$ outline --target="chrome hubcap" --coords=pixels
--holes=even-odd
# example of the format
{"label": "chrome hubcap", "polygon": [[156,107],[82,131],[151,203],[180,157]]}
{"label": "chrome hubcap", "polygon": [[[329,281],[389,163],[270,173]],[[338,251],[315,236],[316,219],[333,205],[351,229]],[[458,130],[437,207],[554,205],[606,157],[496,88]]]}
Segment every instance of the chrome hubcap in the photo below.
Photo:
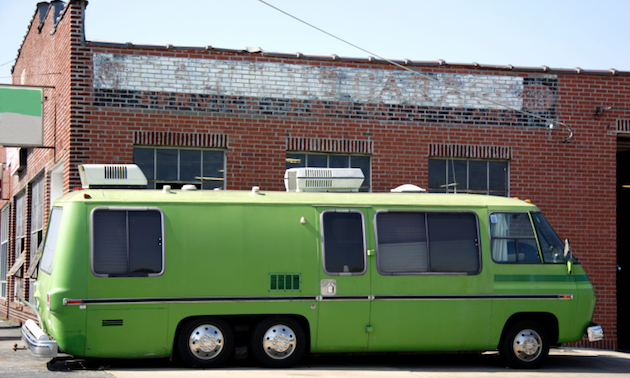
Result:
{"label": "chrome hubcap", "polygon": [[205,324],[194,329],[189,338],[189,347],[192,353],[199,359],[208,360],[216,357],[222,351],[224,343],[224,337],[221,331],[216,327],[209,324]]}
{"label": "chrome hubcap", "polygon": [[294,331],[285,325],[276,325],[268,329],[263,338],[263,348],[268,356],[274,359],[283,359],[288,357],[295,351],[296,341]]}
{"label": "chrome hubcap", "polygon": [[535,331],[531,329],[525,329],[518,333],[514,339],[513,346],[513,350],[516,357],[520,360],[525,362],[529,362],[536,359],[540,354],[542,350],[542,341],[540,335]]}

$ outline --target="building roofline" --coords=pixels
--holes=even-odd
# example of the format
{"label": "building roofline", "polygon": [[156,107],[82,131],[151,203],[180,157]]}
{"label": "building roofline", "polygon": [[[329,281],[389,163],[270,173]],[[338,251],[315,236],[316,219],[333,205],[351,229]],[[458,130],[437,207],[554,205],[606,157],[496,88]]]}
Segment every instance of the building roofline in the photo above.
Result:
{"label": "building roofline", "polygon": [[[52,15],[54,24],[53,31],[56,27],[56,26],[63,18],[68,9],[71,2],[78,2],[75,0],[70,0],[66,3],[60,0],[54,0],[49,2],[41,2],[37,3],[34,13],[18,50],[17,55],[10,72],[13,74],[17,63],[21,55],[22,48],[27,38],[35,23],[36,15],[41,14],[37,23],[37,28],[40,33],[47,18],[49,13],[52,11],[56,13]],[[41,12],[45,10],[45,14]]]}
{"label": "building roofline", "polygon": [[138,44],[130,42],[123,43],[119,42],[92,40],[89,40],[85,42],[87,46],[95,46],[122,48],[153,49],[176,50],[197,50],[201,51],[210,50],[220,52],[227,52],[237,54],[244,54],[257,55],[263,57],[331,61],[366,63],[376,63],[389,64],[391,61],[404,66],[432,66],[495,70],[521,72],[535,72],[551,74],[576,74],[610,76],[621,76],[630,75],[630,71],[622,71],[612,68],[605,70],[601,70],[583,69],[579,67],[573,68],[554,68],[546,66],[534,67],[506,65],[495,65],[474,63],[453,63],[442,60],[430,61],[425,61],[405,59],[395,59],[389,60],[377,58],[371,56],[366,58],[358,57],[341,57],[335,54],[329,55],[318,55],[304,54],[299,52],[293,53],[265,51],[261,49],[255,52],[249,52],[249,48],[241,49],[235,49],[221,48],[210,46],[197,47],[191,46],[175,46],[170,44],[164,45]]}

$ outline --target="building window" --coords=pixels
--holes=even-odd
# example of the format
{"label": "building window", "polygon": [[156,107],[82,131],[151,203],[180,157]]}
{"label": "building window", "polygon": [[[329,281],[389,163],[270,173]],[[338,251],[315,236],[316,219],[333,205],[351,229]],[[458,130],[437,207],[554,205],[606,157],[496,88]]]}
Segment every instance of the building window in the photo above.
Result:
{"label": "building window", "polygon": [[92,241],[92,271],[96,276],[109,277],[157,276],[161,274],[164,268],[163,223],[162,211],[156,208],[142,209],[123,209],[95,208],[92,213],[92,225],[91,229]]}
{"label": "building window", "polygon": [[429,191],[437,193],[470,193],[501,196],[508,196],[508,161],[490,160],[454,159],[438,158],[429,158]]}
{"label": "building window", "polygon": [[0,216],[0,298],[7,298],[7,291],[8,247],[8,236],[9,214],[9,207],[8,205],[1,209]]}
{"label": "building window", "polygon": [[366,269],[366,262],[365,233],[363,215],[360,211],[345,210],[328,210],[323,212],[321,216],[322,229],[323,261],[324,271],[330,275],[360,275],[365,273]]}
{"label": "building window", "polygon": [[311,168],[360,168],[364,175],[364,180],[359,191],[364,192],[369,192],[371,187],[370,162],[370,157],[365,155],[333,154],[325,154],[294,152],[286,152],[286,169],[307,167]]}
{"label": "building window", "polygon": [[16,216],[15,243],[15,256],[14,256],[16,260],[25,249],[26,235],[25,219],[26,215],[26,197],[24,193],[16,198],[16,207],[15,212]]}
{"label": "building window", "polygon": [[199,189],[225,189],[225,152],[221,150],[194,149],[161,148],[141,147],[135,147],[133,151],[133,160],[142,170],[148,181],[147,189],[159,189],[168,184],[174,189],[180,188],[184,185],[194,185]]}
{"label": "building window", "polygon": [[[15,214],[16,219],[15,232],[15,246],[14,261],[18,261],[22,253],[25,252],[27,235],[26,234],[26,194],[22,194],[15,199]],[[14,299],[17,301],[23,297],[23,283],[20,272],[15,276],[14,285]]]}
{"label": "building window", "polygon": [[[30,240],[29,263],[38,263],[33,260],[40,246],[43,239],[44,223],[44,194],[45,190],[43,177],[33,183],[31,187],[31,205],[30,233],[31,231]],[[30,279],[29,302],[34,303],[34,294],[33,285],[35,280]]]}
{"label": "building window", "polygon": [[431,272],[438,273],[454,273],[477,274],[480,270],[480,260],[478,224],[475,214],[471,213],[432,213],[383,211],[377,213],[376,218],[377,264],[379,273],[384,275],[419,274]]}

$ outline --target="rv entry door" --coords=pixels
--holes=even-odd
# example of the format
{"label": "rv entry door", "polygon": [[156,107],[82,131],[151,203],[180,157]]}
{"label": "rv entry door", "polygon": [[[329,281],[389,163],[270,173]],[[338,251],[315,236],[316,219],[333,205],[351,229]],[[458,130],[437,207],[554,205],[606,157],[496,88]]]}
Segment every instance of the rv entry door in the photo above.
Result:
{"label": "rv entry door", "polygon": [[370,329],[369,319],[370,303],[370,279],[367,264],[366,219],[368,208],[319,208],[319,228],[321,240],[320,247],[320,281],[319,322],[316,349],[322,351],[363,351],[367,350],[368,333]]}

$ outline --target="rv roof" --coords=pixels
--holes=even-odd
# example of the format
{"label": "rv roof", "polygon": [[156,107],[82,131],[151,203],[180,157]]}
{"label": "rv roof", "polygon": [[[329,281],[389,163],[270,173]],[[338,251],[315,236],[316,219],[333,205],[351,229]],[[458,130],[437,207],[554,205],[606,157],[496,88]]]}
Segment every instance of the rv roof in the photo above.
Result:
{"label": "rv roof", "polygon": [[168,203],[240,203],[263,204],[299,204],[332,206],[336,205],[347,206],[403,206],[408,205],[436,207],[441,206],[480,207],[521,207],[536,211],[536,206],[521,200],[503,197],[467,194],[436,194],[392,193],[302,193],[275,191],[247,191],[243,190],[191,191],[174,190],[167,192],[160,190],[147,190],[87,189],[70,193],[60,198],[56,202],[86,202],[110,206],[150,205],[155,206]]}

